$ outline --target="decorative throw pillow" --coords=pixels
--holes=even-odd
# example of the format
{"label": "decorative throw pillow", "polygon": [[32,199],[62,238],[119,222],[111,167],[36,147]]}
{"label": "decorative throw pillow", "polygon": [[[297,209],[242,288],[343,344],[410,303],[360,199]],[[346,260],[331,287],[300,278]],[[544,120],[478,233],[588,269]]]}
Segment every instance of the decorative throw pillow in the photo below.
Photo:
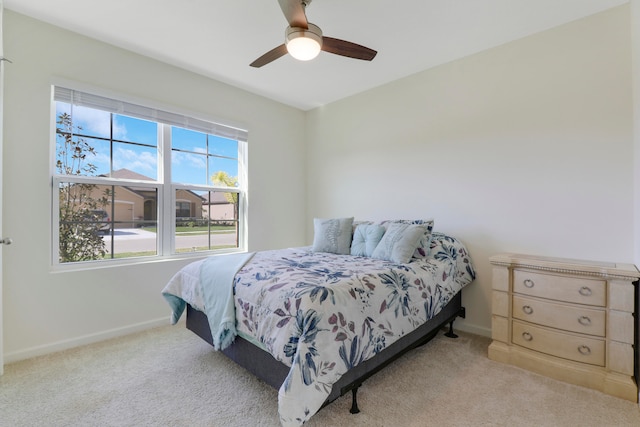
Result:
{"label": "decorative throw pillow", "polygon": [[391,224],[397,223],[419,225],[423,225],[426,227],[425,231],[418,244],[413,254],[413,258],[422,259],[426,258],[430,254],[430,250],[432,237],[432,232],[434,224],[434,219],[429,219],[427,220],[390,220],[382,221],[381,224],[386,227],[387,227]]}
{"label": "decorative throw pillow", "polygon": [[390,223],[384,235],[372,254],[372,258],[375,258],[392,261],[398,263],[408,263],[417,247],[421,238],[424,234],[426,229],[426,225],[420,225],[400,223]]}
{"label": "decorative throw pillow", "polygon": [[356,220],[354,219],[352,227],[352,233],[355,234],[355,232],[356,228],[360,225],[367,225],[374,224],[374,222],[373,221],[363,220]]}
{"label": "decorative throw pillow", "polygon": [[351,255],[355,256],[370,257],[385,233],[385,229],[382,225],[366,224],[358,224],[355,230],[351,247]]}
{"label": "decorative throw pillow", "polygon": [[312,249],[315,252],[326,252],[338,254],[349,254],[352,235],[352,229],[353,217],[348,218],[328,219],[314,218],[314,239]]}

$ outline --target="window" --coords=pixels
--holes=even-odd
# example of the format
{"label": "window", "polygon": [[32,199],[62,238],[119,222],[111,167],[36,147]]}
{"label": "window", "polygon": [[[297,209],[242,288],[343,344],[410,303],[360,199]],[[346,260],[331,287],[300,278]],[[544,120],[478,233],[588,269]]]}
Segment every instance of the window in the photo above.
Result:
{"label": "window", "polygon": [[55,87],[55,158],[52,170],[53,208],[53,264],[171,255],[188,252],[219,251],[226,252],[244,249],[246,192],[246,131],[198,119],[60,87]]}
{"label": "window", "polygon": [[187,201],[177,201],[176,204],[176,218],[188,218],[192,216],[191,213],[191,203]]}

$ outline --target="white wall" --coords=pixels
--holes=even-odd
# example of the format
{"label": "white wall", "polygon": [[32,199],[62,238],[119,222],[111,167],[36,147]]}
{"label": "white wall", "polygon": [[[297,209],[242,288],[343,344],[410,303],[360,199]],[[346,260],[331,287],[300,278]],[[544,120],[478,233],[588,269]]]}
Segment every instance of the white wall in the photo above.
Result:
{"label": "white wall", "polygon": [[635,250],[635,255],[634,259],[636,266],[640,266],[640,0],[630,0],[630,6],[631,12],[630,17],[632,36],[632,64],[633,86],[633,95],[634,137],[634,147],[635,151],[634,162],[634,169],[635,173],[634,184],[634,195],[635,199],[634,222],[635,228],[634,232]]}
{"label": "white wall", "polygon": [[169,308],[159,293],[164,285],[185,261],[171,261],[76,272],[52,273],[50,265],[50,221],[46,209],[50,199],[50,86],[54,77],[66,79],[211,117],[245,125],[249,131],[249,251],[305,244],[306,231],[305,182],[304,114],[300,111],[195,74],[83,37],[6,10],[5,17],[5,55],[14,62],[6,67],[5,91],[4,176],[4,231],[13,238],[14,244],[3,250],[4,278],[4,349],[7,362],[163,323],[168,323]]}
{"label": "white wall", "polygon": [[[638,263],[640,255],[633,242],[640,240],[640,217],[632,211],[640,205],[633,184],[640,188],[640,134],[633,135],[632,104],[640,112],[638,94],[632,99],[630,7],[624,6],[406,78],[308,113],[304,113],[223,84],[7,11],[5,15],[5,55],[14,61],[6,67],[4,118],[4,231],[16,242],[3,250],[5,363],[169,321],[167,305],[158,294],[166,281],[186,260],[68,273],[51,273],[49,256],[50,224],[39,207],[50,198],[49,165],[49,85],[56,76],[244,125],[250,130],[249,167],[249,250],[256,250],[310,243],[312,236],[311,217],[354,215],[359,219],[408,218],[436,218],[436,229],[458,236],[469,246],[479,274],[477,281],[464,292],[468,315],[462,326],[469,331],[490,334],[490,255],[506,250],[566,257]],[[637,24],[633,51],[638,54]],[[637,0],[631,0],[637,17]]]}
{"label": "white wall", "polygon": [[468,317],[462,324],[465,329],[484,334],[490,334],[491,276],[489,256],[505,251],[607,261],[632,262],[634,257],[633,225],[634,180],[629,9],[626,5],[405,78],[307,113],[309,179],[308,215],[326,217],[355,215],[356,219],[435,218],[435,229],[455,235],[467,244],[478,271],[478,280],[462,294]]}

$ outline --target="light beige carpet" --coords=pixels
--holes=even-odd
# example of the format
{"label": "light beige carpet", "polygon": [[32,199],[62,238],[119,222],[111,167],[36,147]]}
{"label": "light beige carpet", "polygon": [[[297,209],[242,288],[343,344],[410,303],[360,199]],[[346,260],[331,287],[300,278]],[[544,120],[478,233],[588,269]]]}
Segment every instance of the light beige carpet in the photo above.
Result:
{"label": "light beige carpet", "polygon": [[[239,367],[181,326],[167,326],[138,334],[5,366],[5,375],[0,378],[0,426],[218,426],[223,427],[278,426],[277,392]],[[348,413],[351,402],[350,394],[342,397],[316,414],[306,425],[315,427],[324,426],[607,426],[640,426],[640,411],[636,404],[488,360],[486,356],[489,339],[462,333],[457,340],[448,339],[440,333],[432,342],[409,353],[367,381],[358,393],[361,414]]]}

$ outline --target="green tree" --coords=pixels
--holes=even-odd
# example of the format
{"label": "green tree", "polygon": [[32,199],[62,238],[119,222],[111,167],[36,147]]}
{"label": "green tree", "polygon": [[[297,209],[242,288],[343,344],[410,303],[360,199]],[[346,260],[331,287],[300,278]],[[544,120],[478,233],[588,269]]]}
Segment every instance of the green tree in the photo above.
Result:
{"label": "green tree", "polygon": [[[229,176],[227,172],[223,171],[218,171],[212,175],[211,180],[216,185],[222,185],[228,187],[238,187],[238,178]],[[234,214],[234,218],[236,241],[236,247],[238,246],[239,240],[238,226],[239,208],[239,200],[238,198],[239,194],[234,192],[227,192],[223,194],[229,203],[233,204]]]}
{"label": "green tree", "polygon": [[[108,202],[109,191],[105,190],[104,195],[97,198],[93,196],[97,186],[93,184],[77,183],[62,183],[59,189],[59,262],[70,262],[102,259],[106,255],[105,243],[100,233],[100,222],[102,218],[96,211],[105,207]],[[58,174],[66,175],[90,176],[95,174],[97,167],[89,161],[88,156],[96,156],[96,151],[85,139],[74,135],[71,116],[66,113],[60,113],[57,122],[56,167]],[[78,132],[82,127],[75,127]]]}

